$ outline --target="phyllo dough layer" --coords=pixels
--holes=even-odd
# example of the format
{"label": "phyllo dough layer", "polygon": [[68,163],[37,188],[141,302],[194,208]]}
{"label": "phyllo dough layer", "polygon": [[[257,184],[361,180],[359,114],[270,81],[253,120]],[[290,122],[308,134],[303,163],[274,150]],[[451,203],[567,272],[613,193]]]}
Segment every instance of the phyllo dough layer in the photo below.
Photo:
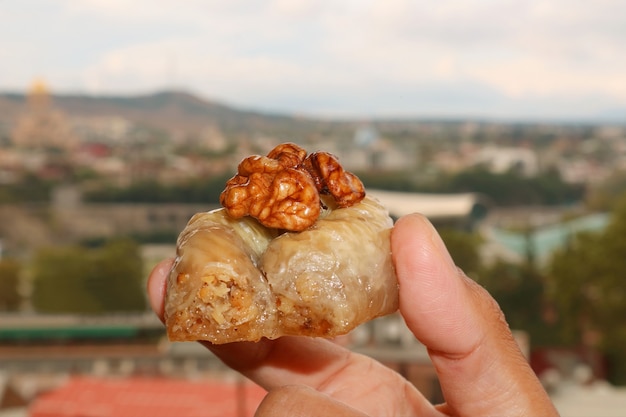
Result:
{"label": "phyllo dough layer", "polygon": [[333,209],[311,227],[301,232],[285,232],[279,235],[278,230],[265,227],[249,217],[234,220],[222,209],[195,215],[179,237],[176,261],[168,278],[165,315],[169,339],[177,341],[204,340],[214,343],[224,343],[236,341],[257,341],[263,337],[274,339],[284,335],[298,335],[331,337],[347,333],[361,323],[395,311],[398,306],[397,282],[391,261],[390,234],[393,223],[385,208],[374,199],[367,197],[359,203],[349,207]]}

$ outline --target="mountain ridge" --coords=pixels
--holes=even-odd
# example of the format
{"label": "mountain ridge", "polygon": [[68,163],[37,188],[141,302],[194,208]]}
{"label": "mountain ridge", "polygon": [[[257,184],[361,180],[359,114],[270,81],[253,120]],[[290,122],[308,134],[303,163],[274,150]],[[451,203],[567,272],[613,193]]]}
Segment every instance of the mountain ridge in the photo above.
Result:
{"label": "mountain ridge", "polygon": [[[216,126],[225,133],[234,134],[261,132],[282,136],[287,131],[303,131],[327,122],[307,118],[242,109],[202,98],[189,92],[173,90],[164,90],[152,93],[131,95],[51,94],[52,106],[70,117],[123,117],[134,122],[170,131],[196,132],[208,126]],[[28,95],[23,93],[0,93],[0,123],[10,126],[27,110]]]}
{"label": "mountain ridge", "polygon": [[[210,126],[216,127],[225,134],[232,136],[261,134],[274,136],[280,139],[287,140],[295,136],[303,137],[322,133],[326,134],[353,135],[354,129],[365,124],[382,125],[393,125],[401,130],[407,126],[415,127],[416,123],[440,123],[479,122],[509,124],[596,124],[609,123],[626,124],[626,117],[621,118],[622,110],[612,109],[610,115],[603,115],[595,120],[579,120],[551,121],[530,120],[524,121],[472,118],[391,118],[356,118],[332,119],[239,108],[219,101],[204,98],[194,93],[183,90],[161,90],[156,92],[137,94],[104,94],[100,95],[83,93],[50,94],[54,108],[58,109],[70,117],[122,117],[136,123],[146,125],[173,133],[193,135]],[[27,109],[28,93],[0,92],[0,127],[11,128],[17,120]]]}

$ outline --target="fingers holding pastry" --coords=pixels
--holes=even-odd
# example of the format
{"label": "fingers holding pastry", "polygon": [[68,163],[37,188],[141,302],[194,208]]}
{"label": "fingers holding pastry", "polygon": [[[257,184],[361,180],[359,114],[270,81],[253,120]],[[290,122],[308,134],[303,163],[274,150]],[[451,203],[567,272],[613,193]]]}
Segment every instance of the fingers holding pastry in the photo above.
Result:
{"label": "fingers holding pastry", "polygon": [[176,258],[167,281],[164,316],[170,340],[202,340],[214,343],[241,341],[259,341],[262,337],[273,339],[287,335],[331,337],[347,333],[361,323],[398,310],[398,287],[390,255],[390,233],[393,223],[386,209],[377,201],[366,196],[360,179],[342,168],[336,157],[324,152],[307,153],[296,144],[281,144],[265,156],[251,156],[240,162],[236,175],[228,181],[219,199],[225,208],[195,214],[178,237]]}
{"label": "fingers holding pastry", "polygon": [[455,265],[440,237],[427,219],[419,215],[411,215],[399,220],[394,227],[391,239],[394,259],[400,287],[400,310],[408,326],[419,340],[426,345],[438,375],[446,402],[442,409],[453,415],[469,415],[476,416],[499,415],[516,416],[531,415],[554,416],[558,415],[527,361],[520,351],[496,302],[484,289],[463,274]]}
{"label": "fingers holding pastry", "polygon": [[[204,343],[224,362],[272,392],[259,412],[271,415],[283,401],[289,401],[281,387],[291,385],[307,386],[320,392],[320,396],[296,390],[306,399],[314,398],[321,403],[329,400],[329,409],[373,415],[535,415],[558,416],[557,412],[516,346],[497,306],[488,294],[458,271],[437,234],[425,217],[414,215],[401,219],[396,224],[391,238],[395,264],[401,289],[400,309],[411,330],[428,348],[440,380],[446,403],[435,408],[413,387],[396,373],[369,358],[349,352],[327,340],[317,338],[283,337],[276,340],[263,339],[257,343],[243,342],[220,345]],[[148,280],[148,292],[153,309],[162,318],[165,282],[172,260],[161,263],[155,267]],[[295,410],[305,416],[318,411],[313,406]]]}

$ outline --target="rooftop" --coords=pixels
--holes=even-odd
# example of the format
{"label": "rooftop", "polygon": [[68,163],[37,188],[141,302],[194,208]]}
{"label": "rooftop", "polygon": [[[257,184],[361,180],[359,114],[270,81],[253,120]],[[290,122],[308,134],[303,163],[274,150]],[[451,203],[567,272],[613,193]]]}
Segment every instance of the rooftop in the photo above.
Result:
{"label": "rooftop", "polygon": [[141,377],[119,378],[73,377],[63,386],[39,397],[29,406],[29,417],[106,417],[110,416],[123,417],[235,417],[252,416],[266,393],[262,388],[244,380],[223,381],[211,380],[193,380]]}

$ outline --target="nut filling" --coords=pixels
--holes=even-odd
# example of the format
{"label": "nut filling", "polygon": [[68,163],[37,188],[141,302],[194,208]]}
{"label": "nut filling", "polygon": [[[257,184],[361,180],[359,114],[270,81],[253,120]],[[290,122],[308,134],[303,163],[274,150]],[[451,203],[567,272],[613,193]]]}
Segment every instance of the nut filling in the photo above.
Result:
{"label": "nut filling", "polygon": [[203,340],[215,343],[258,340],[264,337],[272,339],[285,335],[297,335],[331,337],[347,333],[361,323],[395,311],[398,306],[398,286],[391,261],[390,234],[393,223],[386,209],[376,200],[366,196],[362,183],[355,175],[344,170],[335,156],[325,152],[308,153],[296,145],[287,143],[278,146],[265,156],[251,156],[240,162],[236,175],[228,181],[219,199],[225,208],[194,215],[178,238],[176,260],[168,278],[165,307],[166,324],[170,341]]}

